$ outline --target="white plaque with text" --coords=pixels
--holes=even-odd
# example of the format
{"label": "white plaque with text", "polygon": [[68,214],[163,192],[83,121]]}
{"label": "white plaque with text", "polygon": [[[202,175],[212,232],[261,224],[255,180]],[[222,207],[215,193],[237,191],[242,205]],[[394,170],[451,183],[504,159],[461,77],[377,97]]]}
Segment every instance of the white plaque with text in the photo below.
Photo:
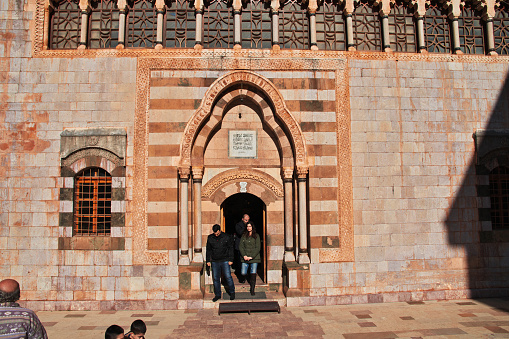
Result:
{"label": "white plaque with text", "polygon": [[229,130],[229,157],[234,158],[257,158],[257,135],[256,131],[252,130]]}

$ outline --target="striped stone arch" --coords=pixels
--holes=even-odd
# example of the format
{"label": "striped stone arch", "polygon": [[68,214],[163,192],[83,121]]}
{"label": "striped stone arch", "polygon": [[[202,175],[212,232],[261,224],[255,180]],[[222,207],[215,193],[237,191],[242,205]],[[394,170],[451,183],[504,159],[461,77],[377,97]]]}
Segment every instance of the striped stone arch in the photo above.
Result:
{"label": "striped stone arch", "polygon": [[[308,168],[307,157],[304,139],[300,127],[288,109],[281,94],[269,80],[262,76],[250,71],[233,71],[216,80],[207,91],[200,106],[191,118],[185,129],[180,151],[181,157],[179,167],[186,170],[192,166],[202,166],[204,149],[209,133],[221,122],[225,108],[241,95],[251,101],[261,110],[263,123],[267,125],[278,139],[279,147],[285,160],[284,167]],[[225,94],[228,88],[241,83],[245,85],[247,89],[237,89]],[[251,86],[262,92],[265,97],[249,89]],[[282,122],[287,132],[278,124],[274,115]],[[270,101],[271,107],[266,101]]]}

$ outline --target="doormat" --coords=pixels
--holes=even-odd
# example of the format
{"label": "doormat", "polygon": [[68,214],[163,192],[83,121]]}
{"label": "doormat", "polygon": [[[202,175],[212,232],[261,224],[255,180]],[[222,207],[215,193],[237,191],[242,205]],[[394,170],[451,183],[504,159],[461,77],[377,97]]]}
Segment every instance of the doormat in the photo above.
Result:
{"label": "doormat", "polygon": [[235,294],[235,298],[238,299],[265,299],[267,298],[265,292],[261,291],[263,292],[255,292],[257,293],[253,296],[249,293],[251,292],[236,292]]}

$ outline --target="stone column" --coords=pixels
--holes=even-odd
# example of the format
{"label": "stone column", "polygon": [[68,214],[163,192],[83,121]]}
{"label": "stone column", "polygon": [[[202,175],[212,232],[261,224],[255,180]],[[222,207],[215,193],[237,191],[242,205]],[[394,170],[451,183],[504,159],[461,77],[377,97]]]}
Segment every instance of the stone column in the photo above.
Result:
{"label": "stone column", "polygon": [[298,262],[301,264],[305,264],[310,263],[308,252],[307,235],[307,181],[308,167],[301,167],[297,169],[298,192],[299,212],[299,253]]}
{"label": "stone column", "polygon": [[80,0],[79,5],[79,6],[81,10],[81,25],[80,40],[79,44],[78,49],[85,49],[86,47],[88,35],[88,19],[90,8],[88,1],[89,0]]}
{"label": "stone column", "polygon": [[155,49],[162,49],[163,47],[163,31],[164,23],[163,21],[164,17],[165,5],[164,0],[156,0],[155,7],[156,5],[157,21],[157,32]]}
{"label": "stone column", "polygon": [[189,212],[188,201],[188,190],[189,172],[189,168],[179,167],[180,188],[181,196],[180,203],[180,252],[179,265],[190,265],[189,252],[189,229],[188,216]]}
{"label": "stone column", "polygon": [[497,55],[495,48],[493,18],[495,15],[495,0],[486,0],[486,13],[484,16],[486,23],[486,40],[487,38],[486,45],[488,54],[493,55]]}
{"label": "stone column", "polygon": [[50,18],[52,11],[53,13],[54,8],[52,4],[49,0],[47,0],[45,4],[44,11],[44,24],[43,45],[43,50],[47,50],[49,47],[49,37],[51,29],[50,24]]}
{"label": "stone column", "polygon": [[344,14],[346,18],[346,29],[347,37],[346,35],[347,50],[350,51],[354,51],[356,50],[354,41],[353,28],[353,21],[352,14],[355,8],[353,2],[353,0],[346,0],[345,5]]}
{"label": "stone column", "polygon": [[417,47],[419,52],[427,52],[426,45],[424,30],[424,18],[426,10],[425,5],[425,1],[423,0],[418,0],[416,3],[415,16],[417,23],[417,41],[418,45]]}
{"label": "stone column", "polygon": [[203,24],[203,0],[196,0],[195,3],[196,28],[195,31],[195,49],[199,49],[203,48],[202,42]]}
{"label": "stone column", "polygon": [[317,0],[309,0],[308,7],[308,11],[310,23],[310,49],[313,50],[318,50],[317,43],[316,22],[316,12],[318,7],[317,2]]}
{"label": "stone column", "polygon": [[461,14],[460,4],[460,0],[454,0],[450,1],[451,5],[449,6],[450,10],[449,17],[452,23],[452,47],[453,53],[461,54],[460,38],[459,33],[459,29],[458,18]]}
{"label": "stone column", "polygon": [[425,51],[426,49],[425,37],[424,32],[424,22],[423,24],[424,19],[422,16],[418,16],[416,17],[417,23],[417,33],[418,47],[418,51]]}
{"label": "stone column", "polygon": [[277,0],[272,0],[270,5],[271,9],[272,17],[272,43],[273,49],[279,49],[279,14],[280,2]]}
{"label": "stone column", "polygon": [[382,21],[382,36],[383,50],[387,52],[391,52],[390,45],[389,23],[388,16],[389,13],[390,15],[390,2],[388,1],[382,1],[382,4],[381,9],[379,13],[381,17]]}
{"label": "stone column", "polygon": [[202,220],[201,216],[202,212],[201,201],[201,193],[203,173],[203,167],[194,167],[192,168],[194,191],[194,223],[194,250],[193,263],[203,263],[202,244]]}
{"label": "stone column", "polygon": [[285,247],[284,262],[294,262],[295,260],[294,236],[293,227],[293,168],[283,168],[284,195],[284,214],[285,236]]}
{"label": "stone column", "polygon": [[117,4],[119,9],[119,23],[118,40],[118,44],[116,48],[121,49],[125,47],[125,39],[126,19],[127,7],[126,0],[118,0]]}
{"label": "stone column", "polygon": [[240,0],[233,0],[232,7],[233,7],[234,21],[234,49],[237,49],[241,48],[241,19],[242,1]]}

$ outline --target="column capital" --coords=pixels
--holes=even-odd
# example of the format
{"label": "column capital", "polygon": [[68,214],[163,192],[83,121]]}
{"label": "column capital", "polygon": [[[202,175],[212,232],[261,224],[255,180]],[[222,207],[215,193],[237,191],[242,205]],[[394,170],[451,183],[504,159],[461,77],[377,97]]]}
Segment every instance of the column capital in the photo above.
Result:
{"label": "column capital", "polygon": [[426,10],[426,0],[411,0],[411,2],[414,6],[415,8],[415,12],[414,16],[417,17],[424,17]]}
{"label": "column capital", "polygon": [[202,11],[204,7],[204,3],[203,0],[195,0],[194,6],[196,11]]}
{"label": "column capital", "polygon": [[196,180],[201,180],[203,177],[203,167],[192,167],[192,171],[193,179]]}
{"label": "column capital", "polygon": [[189,178],[190,174],[190,168],[188,167],[179,167],[178,170],[179,175],[181,178],[181,180],[185,179],[187,180]]}
{"label": "column capital", "polygon": [[448,15],[451,20],[453,19],[457,19],[461,14],[461,10],[460,7],[461,1],[459,0],[449,0],[445,2],[444,7],[449,11]]}
{"label": "column capital", "polygon": [[292,180],[294,172],[294,169],[290,167],[283,167],[282,172],[282,174],[284,181],[288,181]]}
{"label": "column capital", "polygon": [[487,21],[491,19],[491,21],[494,17],[496,13],[495,10],[496,5],[497,5],[496,0],[486,0],[486,1],[481,3],[479,6],[484,7],[485,7],[486,18],[484,19]]}
{"label": "column capital", "polygon": [[82,12],[85,11],[87,11],[87,13],[90,9],[90,5],[89,0],[79,0],[79,7]]}
{"label": "column capital", "polygon": [[276,13],[278,12],[280,8],[280,4],[279,0],[270,0],[270,7],[272,11],[272,12],[276,12]]}
{"label": "column capital", "polygon": [[381,17],[388,16],[389,13],[390,15],[390,9],[391,11],[390,5],[391,1],[389,0],[382,0],[381,3],[379,14]]}
{"label": "column capital", "polygon": [[311,14],[315,14],[318,8],[318,5],[317,0],[309,0],[308,5],[308,13]]}
{"label": "column capital", "polygon": [[301,167],[297,167],[297,175],[299,179],[304,179],[306,178],[310,168],[302,166]]}
{"label": "column capital", "polygon": [[354,4],[354,0],[345,0],[344,14],[346,15],[350,15],[354,12],[355,8]]}
{"label": "column capital", "polygon": [[[125,11],[127,8],[127,0],[118,0],[117,2],[117,6],[120,11]],[[157,7],[157,2],[156,5]]]}
{"label": "column capital", "polygon": [[242,7],[242,0],[233,0],[232,3],[232,7],[234,10],[235,11],[241,11]]}
{"label": "column capital", "polygon": [[164,0],[156,0],[155,2],[155,6],[158,11],[161,11],[165,9],[165,5]]}

